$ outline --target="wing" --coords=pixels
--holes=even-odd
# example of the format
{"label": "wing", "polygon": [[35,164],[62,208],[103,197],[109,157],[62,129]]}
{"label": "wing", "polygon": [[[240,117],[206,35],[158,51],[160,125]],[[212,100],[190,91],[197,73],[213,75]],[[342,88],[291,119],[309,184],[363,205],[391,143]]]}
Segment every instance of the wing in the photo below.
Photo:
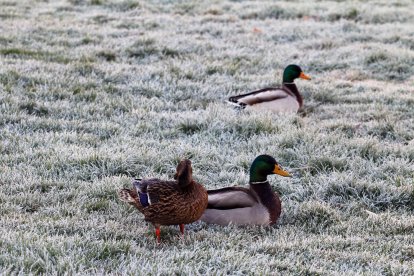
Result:
{"label": "wing", "polygon": [[253,194],[249,189],[237,187],[229,187],[215,190],[208,190],[208,209],[218,209],[223,210],[239,208],[251,207],[258,202]]}
{"label": "wing", "polygon": [[245,94],[240,95],[231,97],[229,99],[230,102],[238,103],[242,103],[248,105],[252,105],[264,102],[272,101],[288,97],[288,96],[285,90],[281,88],[275,87],[268,87]]}
{"label": "wing", "polygon": [[252,95],[246,96],[244,97],[239,99],[239,102],[241,102],[247,105],[253,105],[265,102],[269,102],[281,99],[288,97],[288,96],[284,90],[280,89],[276,90],[272,90]]}
{"label": "wing", "polygon": [[169,189],[169,185],[167,185],[162,181],[158,179],[154,178],[150,179],[137,179],[133,180],[133,186],[135,187],[137,195],[138,195],[139,201],[143,207],[146,207],[152,204],[157,203],[160,199],[160,193],[164,192],[164,190],[167,190],[167,194]]}

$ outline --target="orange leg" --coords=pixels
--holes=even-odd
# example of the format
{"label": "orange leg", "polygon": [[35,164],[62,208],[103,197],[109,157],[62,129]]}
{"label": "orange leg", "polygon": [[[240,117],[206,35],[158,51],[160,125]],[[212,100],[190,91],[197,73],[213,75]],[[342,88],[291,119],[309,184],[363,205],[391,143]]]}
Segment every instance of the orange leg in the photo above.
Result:
{"label": "orange leg", "polygon": [[159,245],[161,240],[160,233],[161,233],[160,228],[159,226],[156,226],[155,234],[156,234],[157,242]]}
{"label": "orange leg", "polygon": [[180,227],[180,231],[182,234],[183,235],[184,235],[184,231],[185,227],[184,229],[184,224],[180,224],[179,227]]}

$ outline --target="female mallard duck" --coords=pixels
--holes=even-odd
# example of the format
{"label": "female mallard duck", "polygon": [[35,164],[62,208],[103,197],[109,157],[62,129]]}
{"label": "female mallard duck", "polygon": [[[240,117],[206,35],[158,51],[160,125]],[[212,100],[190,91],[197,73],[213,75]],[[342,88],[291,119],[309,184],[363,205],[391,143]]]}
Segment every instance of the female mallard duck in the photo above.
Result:
{"label": "female mallard duck", "polygon": [[153,178],[151,179],[136,179],[132,181],[133,189],[121,189],[119,193],[120,199],[136,207],[145,216],[145,220],[151,222],[156,229],[156,233],[157,241],[160,242],[160,225],[179,225],[181,233],[184,234],[184,224],[192,223],[200,218],[208,204],[208,198],[206,189],[200,184],[196,183],[192,178],[192,169],[190,160],[185,159],[178,164],[176,173],[174,177],[175,181],[165,181]]}
{"label": "female mallard duck", "polygon": [[284,69],[282,87],[269,87],[254,91],[246,94],[229,97],[229,103],[234,104],[241,108],[256,110],[260,111],[265,110],[271,111],[276,113],[297,112],[303,105],[303,99],[294,82],[295,78],[300,78],[310,80],[311,78],[303,73],[302,69],[296,65],[289,65]]}
{"label": "female mallard duck", "polygon": [[267,175],[276,174],[283,176],[290,176],[290,174],[282,169],[275,160],[274,158],[268,155],[259,155],[253,162],[250,169],[250,173],[249,188],[239,187],[230,187],[208,191],[208,206],[201,218],[202,221],[213,224],[226,225],[232,224],[237,225],[270,225],[275,223],[279,217],[281,212],[281,203],[278,194],[273,192],[271,187],[267,179]]}

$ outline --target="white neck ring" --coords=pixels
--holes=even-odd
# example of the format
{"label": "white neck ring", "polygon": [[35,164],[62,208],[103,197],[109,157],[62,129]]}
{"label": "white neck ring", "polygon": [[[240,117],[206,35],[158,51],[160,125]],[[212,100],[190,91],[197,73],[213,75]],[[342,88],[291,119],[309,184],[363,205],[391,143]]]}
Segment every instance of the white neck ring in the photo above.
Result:
{"label": "white neck ring", "polygon": [[266,181],[256,182],[250,182],[250,184],[260,184],[268,182],[268,180],[264,180]]}

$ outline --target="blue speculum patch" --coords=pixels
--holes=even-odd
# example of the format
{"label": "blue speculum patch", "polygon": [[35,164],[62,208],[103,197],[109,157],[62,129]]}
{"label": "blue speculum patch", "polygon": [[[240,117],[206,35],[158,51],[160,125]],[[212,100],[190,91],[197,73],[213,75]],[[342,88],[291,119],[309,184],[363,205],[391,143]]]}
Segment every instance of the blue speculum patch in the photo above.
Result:
{"label": "blue speculum patch", "polygon": [[140,202],[143,207],[145,207],[149,206],[148,194],[146,193],[139,193]]}

